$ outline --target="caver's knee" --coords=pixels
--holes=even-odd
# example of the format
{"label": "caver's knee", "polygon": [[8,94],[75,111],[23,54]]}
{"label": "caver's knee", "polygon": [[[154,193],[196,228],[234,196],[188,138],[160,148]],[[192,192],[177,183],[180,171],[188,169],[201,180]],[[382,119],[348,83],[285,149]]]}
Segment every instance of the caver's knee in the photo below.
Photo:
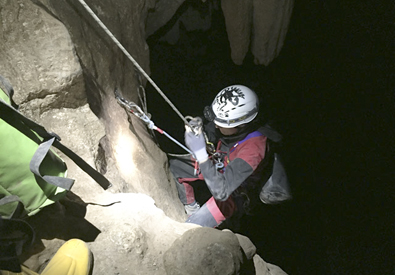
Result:
{"label": "caver's knee", "polygon": [[204,227],[212,227],[212,228],[216,227],[226,220],[226,218],[219,207],[218,207],[217,203],[213,197],[211,197],[199,210],[188,218],[186,222],[188,223],[192,223],[200,225]]}

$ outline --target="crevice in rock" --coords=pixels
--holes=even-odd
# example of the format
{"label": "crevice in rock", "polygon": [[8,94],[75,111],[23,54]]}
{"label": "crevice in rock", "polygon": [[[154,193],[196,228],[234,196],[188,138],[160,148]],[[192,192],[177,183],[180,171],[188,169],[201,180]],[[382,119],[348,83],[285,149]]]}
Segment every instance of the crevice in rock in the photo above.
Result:
{"label": "crevice in rock", "polygon": [[100,139],[99,144],[97,148],[97,150],[94,156],[94,160],[96,169],[102,174],[105,175],[107,171],[107,156],[110,149],[108,142],[107,136],[105,136]]}

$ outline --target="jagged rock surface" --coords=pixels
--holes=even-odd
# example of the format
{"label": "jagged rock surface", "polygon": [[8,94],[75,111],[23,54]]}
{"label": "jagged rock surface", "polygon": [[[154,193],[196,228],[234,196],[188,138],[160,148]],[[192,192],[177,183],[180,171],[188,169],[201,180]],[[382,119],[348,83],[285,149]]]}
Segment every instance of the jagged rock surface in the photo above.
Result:
{"label": "jagged rock surface", "polygon": [[[119,174],[124,181],[113,182],[113,191],[140,192],[151,195],[160,207],[171,217],[180,221],[184,220],[182,208],[177,203],[177,195],[166,165],[167,161],[166,156],[153,141],[143,122],[134,116],[129,118],[126,112],[117,104],[113,89],[118,88],[127,99],[140,104],[138,90],[140,84],[132,64],[93,19],[78,1],[24,0],[10,1],[2,0],[2,11],[4,23],[2,30],[3,34],[9,42],[1,45],[0,51],[9,63],[2,62],[2,74],[10,80],[15,87],[15,101],[21,105],[21,110],[25,113],[37,118],[51,106],[55,108],[75,108],[88,102],[90,107],[103,123],[108,141],[108,155],[113,157]],[[96,2],[91,7],[130,53],[135,56],[140,65],[149,73],[149,54],[145,39],[144,23],[151,1],[136,0],[130,1],[125,0],[110,4],[106,1]],[[65,68],[75,68],[65,77],[67,83],[57,77],[65,73]],[[66,97],[74,100],[75,104],[71,105]],[[163,188],[155,188],[159,182]],[[12,48],[20,50],[15,54]],[[51,42],[54,37],[56,42]]]}
{"label": "jagged rock surface", "polygon": [[22,104],[21,108],[33,118],[50,109],[63,107],[72,108],[84,105],[86,100],[82,70],[74,50],[72,42],[65,26],[40,8],[29,1],[10,1],[0,0],[0,11],[1,25],[0,34],[2,41],[0,48],[0,72],[11,80],[16,91],[24,90],[15,94],[15,101]]}

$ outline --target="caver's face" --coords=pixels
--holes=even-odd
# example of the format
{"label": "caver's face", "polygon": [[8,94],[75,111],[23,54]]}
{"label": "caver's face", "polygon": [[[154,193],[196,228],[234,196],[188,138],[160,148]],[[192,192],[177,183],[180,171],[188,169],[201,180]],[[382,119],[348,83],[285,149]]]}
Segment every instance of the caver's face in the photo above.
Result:
{"label": "caver's face", "polygon": [[224,128],[217,125],[215,127],[219,129],[221,133],[225,136],[233,135],[237,133],[239,129],[237,127],[229,128]]}

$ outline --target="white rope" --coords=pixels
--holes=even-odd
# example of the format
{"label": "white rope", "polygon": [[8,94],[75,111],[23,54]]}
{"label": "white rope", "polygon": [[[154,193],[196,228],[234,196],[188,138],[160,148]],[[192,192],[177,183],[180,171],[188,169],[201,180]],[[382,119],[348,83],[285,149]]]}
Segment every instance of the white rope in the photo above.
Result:
{"label": "white rope", "polygon": [[178,110],[174,105],[161,90],[149,76],[134,59],[127,51],[122,45],[108,29],[103,23],[83,0],[78,0],[81,4],[90,14],[95,20],[103,29],[123,52],[129,59],[138,69],[147,79],[158,92],[172,108],[184,122],[187,125],[189,125],[187,120],[185,118]]}

